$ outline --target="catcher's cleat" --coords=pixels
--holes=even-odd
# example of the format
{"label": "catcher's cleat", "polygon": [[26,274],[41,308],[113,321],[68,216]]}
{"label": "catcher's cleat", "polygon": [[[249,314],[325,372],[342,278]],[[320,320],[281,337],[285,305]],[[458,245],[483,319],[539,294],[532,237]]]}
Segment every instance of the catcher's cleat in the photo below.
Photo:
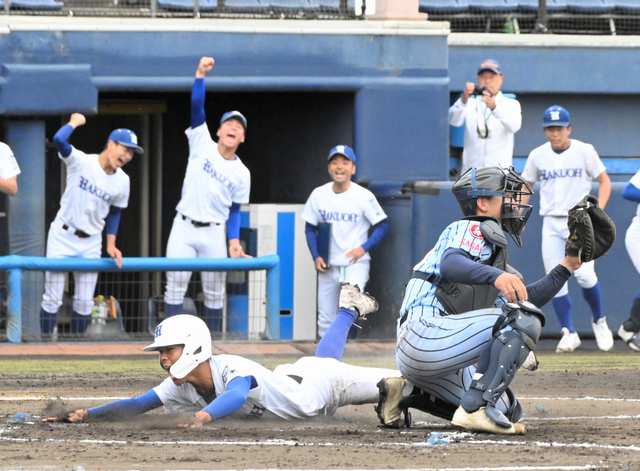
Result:
{"label": "catcher's cleat", "polygon": [[392,377],[390,378],[383,378],[377,385],[379,392],[379,403],[374,408],[382,425],[386,427],[397,429],[411,426],[411,416],[407,409],[400,409],[399,403],[402,398],[403,389],[406,384],[405,378],[399,377]]}
{"label": "catcher's cleat", "polygon": [[577,332],[571,333],[566,327],[562,327],[561,331],[563,335],[556,349],[556,353],[570,353],[572,352],[581,345],[581,342]]}
{"label": "catcher's cleat", "polygon": [[621,325],[618,331],[618,334],[622,340],[626,342],[630,349],[637,351],[640,351],[640,339],[637,333],[630,331],[625,330],[625,325]]}
{"label": "catcher's cleat", "polygon": [[353,285],[349,283],[342,283],[340,293],[339,304],[339,308],[356,309],[359,315],[358,318],[366,320],[366,315],[377,311],[379,306],[377,301],[372,296],[367,293],[362,293],[357,285]]}
{"label": "catcher's cleat", "polygon": [[612,349],[614,342],[613,335],[607,324],[605,316],[596,322],[592,322],[592,326],[595,336],[597,344],[599,349],[606,352]]}
{"label": "catcher's cleat", "polygon": [[509,422],[510,426],[506,427],[499,425],[490,419],[486,414],[486,407],[482,407],[477,411],[470,413],[466,412],[461,405],[456,411],[452,420],[452,424],[469,430],[492,433],[499,434],[511,434],[524,435],[526,432],[526,427],[522,424]]}
{"label": "catcher's cleat", "polygon": [[534,352],[532,351],[531,351],[523,363],[521,367],[528,370],[532,371],[536,371],[537,370],[540,363],[539,362]]}

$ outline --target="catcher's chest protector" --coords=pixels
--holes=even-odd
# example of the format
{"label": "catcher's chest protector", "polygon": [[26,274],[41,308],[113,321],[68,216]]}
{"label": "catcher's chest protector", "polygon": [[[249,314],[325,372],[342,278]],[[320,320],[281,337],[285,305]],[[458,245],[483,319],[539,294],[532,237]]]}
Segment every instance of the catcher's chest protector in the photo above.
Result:
{"label": "catcher's chest protector", "polygon": [[[447,314],[458,314],[475,310],[493,307],[501,291],[492,285],[470,285],[459,283],[452,283],[443,279],[437,283],[436,297],[445,309]],[[493,256],[486,260],[478,263],[490,265],[503,271],[507,271],[508,260],[507,239],[497,221],[490,220],[480,223],[480,229],[486,240],[494,246]]]}

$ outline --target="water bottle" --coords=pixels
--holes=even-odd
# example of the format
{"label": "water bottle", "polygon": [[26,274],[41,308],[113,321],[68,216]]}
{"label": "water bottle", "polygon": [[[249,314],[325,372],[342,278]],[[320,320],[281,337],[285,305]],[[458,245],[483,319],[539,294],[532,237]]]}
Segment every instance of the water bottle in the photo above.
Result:
{"label": "water bottle", "polygon": [[103,295],[99,295],[96,302],[94,304],[91,315],[92,315],[92,323],[97,324],[105,324],[108,314],[108,307]]}
{"label": "water bottle", "polygon": [[511,15],[507,15],[506,18],[504,28],[504,33],[507,34],[515,34],[515,27],[514,23],[513,18]]}

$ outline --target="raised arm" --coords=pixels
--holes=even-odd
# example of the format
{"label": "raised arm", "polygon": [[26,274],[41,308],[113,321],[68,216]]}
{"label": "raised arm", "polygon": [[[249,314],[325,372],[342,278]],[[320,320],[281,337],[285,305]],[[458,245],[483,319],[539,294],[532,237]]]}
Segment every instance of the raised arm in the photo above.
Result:
{"label": "raised arm", "polygon": [[68,143],[68,139],[76,128],[85,124],[86,120],[85,116],[79,113],[73,113],[68,123],[58,130],[53,139],[58,151],[63,158],[65,158],[69,156],[72,150],[72,146]]}
{"label": "raised arm", "polygon": [[209,57],[202,57],[201,59],[195,75],[196,79],[192,90],[191,101],[191,128],[194,129],[205,122],[204,101],[205,103],[205,90],[204,79],[206,75],[213,67],[215,62],[213,58]]}

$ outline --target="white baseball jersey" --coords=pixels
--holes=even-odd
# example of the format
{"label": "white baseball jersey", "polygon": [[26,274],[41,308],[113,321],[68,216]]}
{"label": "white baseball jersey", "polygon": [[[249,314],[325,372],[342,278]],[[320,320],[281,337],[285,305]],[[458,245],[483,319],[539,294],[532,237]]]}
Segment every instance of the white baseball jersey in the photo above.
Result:
{"label": "white baseball jersey", "polygon": [[[260,418],[264,416],[276,416],[287,419],[304,418],[316,415],[319,407],[316,398],[311,395],[296,381],[285,375],[279,375],[252,361],[233,355],[216,355],[211,357],[209,363],[213,379],[216,394],[219,395],[226,391],[227,385],[233,378],[252,376],[255,380],[245,403],[235,415],[248,415]],[[177,386],[168,378],[154,389],[163,403],[166,413],[170,414],[196,412],[202,409],[208,405],[204,399],[198,394],[193,386],[187,383]]]}
{"label": "white baseball jersey", "polygon": [[20,174],[21,172],[16,159],[12,151],[8,145],[0,142],[0,178],[5,179],[11,178],[16,176]]}
{"label": "white baseball jersey", "polygon": [[[329,265],[338,266],[349,266],[349,259],[344,254],[360,246],[367,241],[369,228],[383,220],[387,217],[372,192],[352,181],[347,191],[340,193],[334,193],[332,181],[315,189],[308,199],[301,215],[302,219],[311,224],[316,226],[321,223],[332,223],[331,261]],[[359,260],[370,260],[370,256],[367,251]]]}
{"label": "white baseball jersey", "polygon": [[606,171],[605,167],[593,146],[572,138],[570,147],[560,154],[556,153],[548,142],[530,152],[521,177],[530,182],[541,180],[540,193],[540,216],[567,216],[568,210],[580,201],[585,195],[590,193],[592,180],[596,178],[602,173]]}
{"label": "white baseball jersey", "polygon": [[189,127],[185,132],[188,138],[190,150],[189,160],[183,185],[181,199],[176,208],[178,212],[196,221],[202,222],[223,223],[227,221],[232,203],[244,204],[249,202],[250,184],[250,172],[237,156],[234,160],[227,160],[218,151],[217,143],[212,139],[207,126],[206,122],[194,129]]}
{"label": "white baseball jersey", "polygon": [[[522,120],[521,106],[518,101],[504,96],[501,91],[496,96],[496,106],[494,110],[488,109],[483,100],[475,97],[469,97],[466,106],[460,98],[449,108],[449,123],[453,126],[465,126],[464,144],[461,173],[472,167],[482,168],[480,167],[495,166],[508,167],[512,165],[514,144],[514,134],[521,128]],[[488,137],[483,139],[478,134],[478,129],[482,132],[488,130]]]}
{"label": "white baseball jersey", "polygon": [[60,225],[66,224],[73,228],[81,230],[90,235],[101,234],[111,205],[123,208],[127,208],[130,190],[130,179],[120,167],[112,174],[107,174],[100,164],[97,154],[86,154],[72,146],[72,153],[66,158],[59,156],[67,166],[66,188],[61,200],[61,206],[56,216],[54,223]]}

